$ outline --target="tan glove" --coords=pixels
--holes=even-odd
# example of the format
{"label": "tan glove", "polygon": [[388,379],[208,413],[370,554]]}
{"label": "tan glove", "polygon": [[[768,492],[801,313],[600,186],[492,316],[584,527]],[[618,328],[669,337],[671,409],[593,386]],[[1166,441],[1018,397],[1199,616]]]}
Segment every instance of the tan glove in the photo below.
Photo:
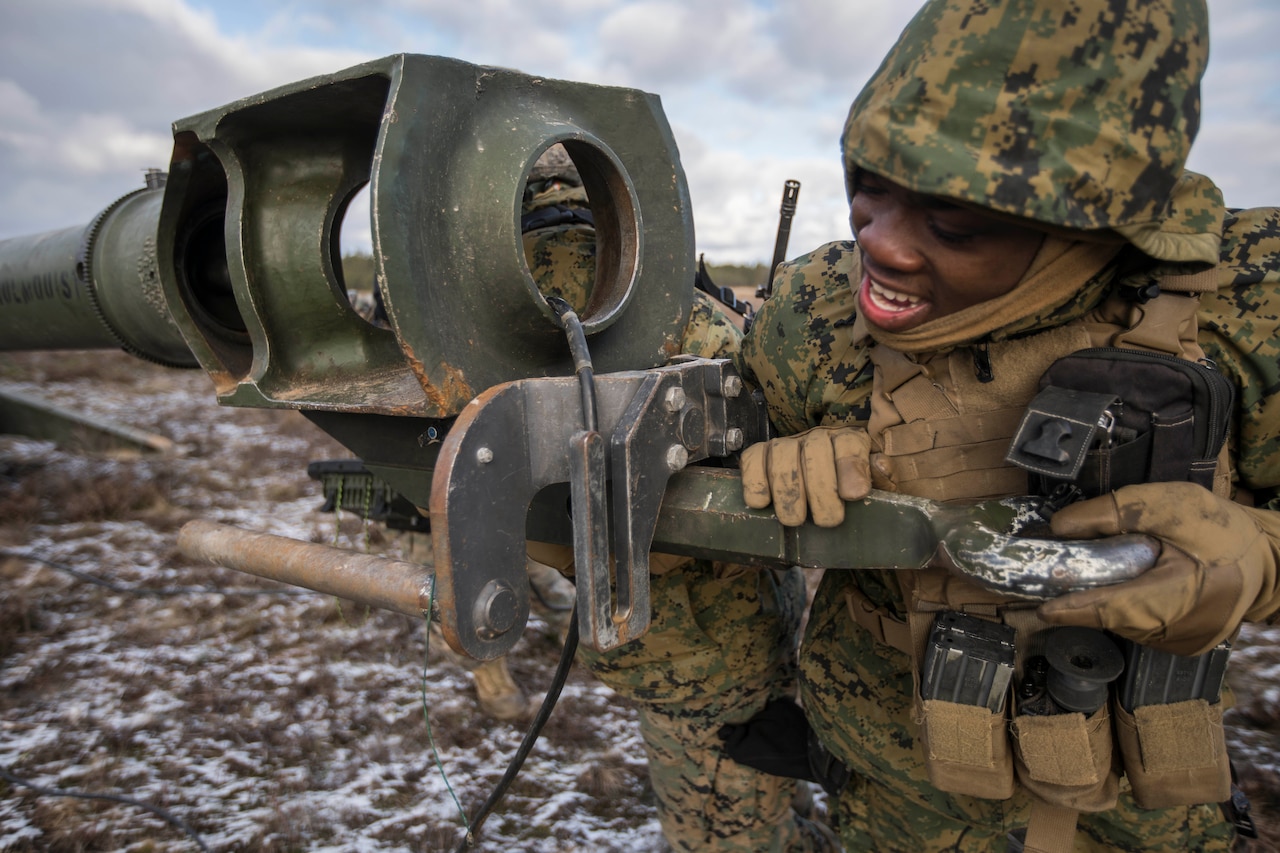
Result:
{"label": "tan glove", "polygon": [[1038,613],[1049,623],[1107,629],[1144,645],[1183,656],[1202,654],[1233,634],[1240,622],[1264,620],[1280,610],[1278,571],[1280,560],[1280,512],[1247,508],[1219,497],[1192,483],[1151,483],[1120,488],[1117,492],[1065,507],[1054,515],[1050,525],[1055,536],[1081,539],[1140,532],[1161,540],[1162,549],[1155,566],[1136,579],[1109,587],[1068,594],[1041,606]]}
{"label": "tan glove", "polygon": [[814,524],[823,527],[836,527],[844,521],[844,501],[862,499],[870,490],[869,453],[870,447],[869,436],[862,427],[820,426],[798,434],[755,444],[744,450],[741,459],[743,496],[748,508],[763,509],[773,504],[779,522],[787,526],[799,526],[812,514]]}

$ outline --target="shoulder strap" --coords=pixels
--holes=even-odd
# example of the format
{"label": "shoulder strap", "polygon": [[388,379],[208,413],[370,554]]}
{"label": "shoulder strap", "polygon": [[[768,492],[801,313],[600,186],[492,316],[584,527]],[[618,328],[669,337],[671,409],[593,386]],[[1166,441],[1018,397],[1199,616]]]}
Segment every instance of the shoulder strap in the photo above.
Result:
{"label": "shoulder strap", "polygon": [[1197,295],[1218,290],[1218,267],[1210,267],[1199,272],[1188,274],[1166,274],[1158,277],[1158,281],[1161,291],[1179,293],[1193,293]]}

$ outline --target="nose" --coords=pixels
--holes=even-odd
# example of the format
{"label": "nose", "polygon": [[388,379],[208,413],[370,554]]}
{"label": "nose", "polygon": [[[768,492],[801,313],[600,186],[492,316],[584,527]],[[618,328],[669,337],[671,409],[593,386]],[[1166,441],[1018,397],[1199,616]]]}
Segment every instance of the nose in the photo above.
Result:
{"label": "nose", "polygon": [[855,193],[851,206],[850,222],[854,235],[865,257],[869,258],[873,266],[887,271],[912,272],[919,270],[925,261],[917,246],[916,235],[918,224],[914,220],[914,210],[908,205],[888,194],[868,197]]}

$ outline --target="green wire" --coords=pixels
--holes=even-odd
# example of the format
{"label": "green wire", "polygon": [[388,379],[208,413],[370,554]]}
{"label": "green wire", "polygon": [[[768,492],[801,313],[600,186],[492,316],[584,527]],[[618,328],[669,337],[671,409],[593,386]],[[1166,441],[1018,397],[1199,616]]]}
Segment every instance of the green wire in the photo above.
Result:
{"label": "green wire", "polygon": [[369,520],[373,488],[372,475],[370,475],[365,482],[364,504],[363,511],[363,540],[365,553],[370,550],[370,522]]}
{"label": "green wire", "polygon": [[430,642],[431,610],[434,603],[434,589],[435,579],[432,575],[428,607],[424,612],[426,631],[424,646],[424,665],[421,686],[421,695],[423,715],[433,760],[458,811],[466,831],[466,839],[468,846],[474,842],[471,827],[467,816],[448,778],[437,747],[429,718],[427,696],[427,683]]}
{"label": "green wire", "polygon": [[340,528],[342,508],[343,493],[345,478],[340,476],[338,480],[337,491],[334,513],[335,523],[333,541],[333,546],[338,547],[340,540]]}

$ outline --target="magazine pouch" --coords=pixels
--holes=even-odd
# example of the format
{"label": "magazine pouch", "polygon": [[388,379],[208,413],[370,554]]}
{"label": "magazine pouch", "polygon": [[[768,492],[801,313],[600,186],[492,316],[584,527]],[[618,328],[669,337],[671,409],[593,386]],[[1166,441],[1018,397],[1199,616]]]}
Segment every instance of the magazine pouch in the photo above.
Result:
{"label": "magazine pouch", "polygon": [[1013,761],[1007,733],[1006,702],[1014,664],[1014,632],[1009,626],[956,612],[946,611],[935,614],[912,613],[912,619],[933,618],[922,660],[914,667],[918,683],[912,712],[919,729],[929,779],[932,785],[942,791],[992,799],[1007,799],[1014,791]]}
{"label": "magazine pouch", "polygon": [[1212,705],[1201,698],[1176,703],[1141,706],[1129,711],[1116,704],[1116,731],[1125,769],[1136,802],[1141,808],[1153,809],[1227,801],[1231,795],[1230,766],[1226,748],[1221,704]]}
{"label": "magazine pouch", "polygon": [[1033,641],[1042,653],[1024,659],[1016,696],[1017,706],[1012,728],[1017,777],[1024,787],[1047,804],[1078,811],[1100,811],[1114,807],[1118,796],[1120,763],[1114,752],[1108,700],[1112,685],[1124,667],[1123,653],[1105,633],[1092,629],[1061,625],[1036,634]]}
{"label": "magazine pouch", "polygon": [[1117,740],[1136,803],[1143,808],[1161,808],[1227,801],[1230,797],[1231,775],[1222,719],[1225,675],[1232,644],[1226,641],[1203,655],[1189,657],[1177,656],[1124,640],[1126,671],[1114,697]]}

